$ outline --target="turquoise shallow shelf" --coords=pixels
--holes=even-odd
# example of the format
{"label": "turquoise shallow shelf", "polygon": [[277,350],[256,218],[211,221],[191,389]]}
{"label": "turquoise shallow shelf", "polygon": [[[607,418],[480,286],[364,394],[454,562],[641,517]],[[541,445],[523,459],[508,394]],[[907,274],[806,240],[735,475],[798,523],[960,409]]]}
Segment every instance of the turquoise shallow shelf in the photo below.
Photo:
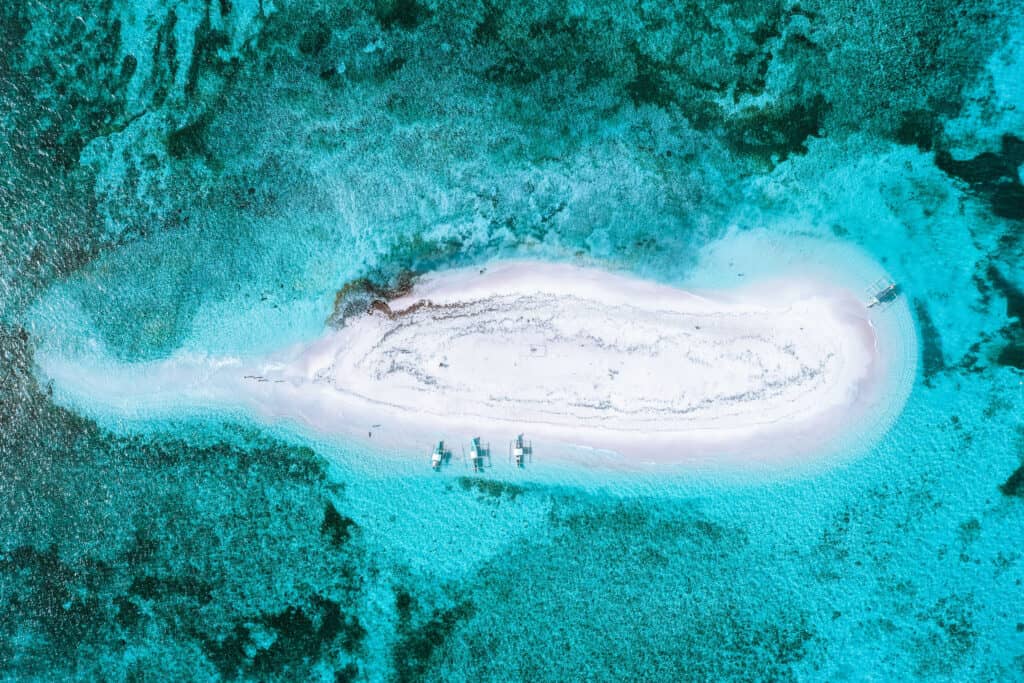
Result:
{"label": "turquoise shallow shelf", "polygon": [[[1024,28],[1018,3],[1008,1],[693,3],[253,0],[41,3],[13,0],[0,4],[0,676],[3,680],[646,681],[999,681],[1024,679],[1024,247]],[[425,437],[412,455],[386,441],[388,426],[375,421],[351,435],[311,428],[302,409],[270,414],[239,402],[196,401],[217,371],[305,347],[353,313],[402,295],[417,275],[516,259],[573,264],[689,290],[726,290],[781,275],[830,282],[893,323],[901,340],[887,412],[864,438],[833,445],[800,467],[683,468],[623,472],[546,459],[543,437],[524,427]],[[160,369],[176,362],[200,369],[184,387]],[[510,442],[521,430],[534,452],[517,467]],[[491,457],[474,472],[469,445],[475,435]],[[443,437],[448,455],[434,472],[430,452]]]}

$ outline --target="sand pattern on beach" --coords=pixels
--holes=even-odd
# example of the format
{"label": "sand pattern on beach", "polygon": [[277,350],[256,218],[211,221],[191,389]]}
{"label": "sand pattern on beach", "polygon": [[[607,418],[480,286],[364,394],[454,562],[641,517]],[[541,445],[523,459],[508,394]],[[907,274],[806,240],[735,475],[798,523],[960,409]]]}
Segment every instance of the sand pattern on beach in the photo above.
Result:
{"label": "sand pattern on beach", "polygon": [[828,329],[819,323],[830,318],[827,299],[807,300],[779,309],[686,312],[643,305],[607,305],[595,299],[541,292],[531,295],[491,296],[442,305],[417,306],[405,314],[388,317],[377,310],[343,334],[347,342],[317,380],[372,401],[410,410],[566,425],[597,424],[606,429],[674,429],[683,423],[708,427],[726,421],[750,424],[781,419],[835,400],[834,385],[854,363],[862,363],[868,354],[857,354],[844,336],[851,333],[839,323]]}
{"label": "sand pattern on beach", "polygon": [[542,439],[619,451],[711,452],[780,437],[831,432],[870,401],[880,368],[875,332],[863,303],[845,289],[797,279],[760,283],[757,287],[702,294],[591,268],[548,263],[510,261],[488,267],[433,273],[391,301],[378,300],[319,340],[255,371],[269,382],[252,389],[255,398],[281,416],[301,402],[303,420],[329,432],[343,424],[382,423],[388,427],[374,438],[429,438],[441,433],[528,431]]}

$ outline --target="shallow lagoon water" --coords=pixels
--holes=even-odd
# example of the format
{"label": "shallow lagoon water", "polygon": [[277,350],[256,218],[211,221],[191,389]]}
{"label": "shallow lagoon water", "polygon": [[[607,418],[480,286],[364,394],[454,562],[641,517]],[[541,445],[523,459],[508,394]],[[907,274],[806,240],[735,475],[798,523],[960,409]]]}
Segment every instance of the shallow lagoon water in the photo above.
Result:
{"label": "shallow lagoon water", "polygon": [[[10,679],[173,677],[185,679],[462,680],[1012,680],[1024,677],[1020,533],[1022,506],[1021,235],[1020,26],[1012,3],[692,7],[703,23],[629,7],[381,3],[371,8],[234,2],[212,7],[114,3],[100,11],[10,4],[1,9],[0,81],[3,85],[2,318],[0,669]],[[338,288],[363,275],[386,284],[403,269],[430,270],[517,256],[597,264],[673,284],[725,284],[756,273],[761,253],[702,267],[698,257],[733,233],[853,245],[900,283],[919,342],[913,387],[893,426],[855,454],[811,471],[610,478],[537,462],[526,471],[432,472],[362,444],[329,442],[284,424],[266,425],[243,413],[175,413],[131,422],[49,391],[34,354],[155,362],[178,353],[255,354],[314,337],[322,329]]]}

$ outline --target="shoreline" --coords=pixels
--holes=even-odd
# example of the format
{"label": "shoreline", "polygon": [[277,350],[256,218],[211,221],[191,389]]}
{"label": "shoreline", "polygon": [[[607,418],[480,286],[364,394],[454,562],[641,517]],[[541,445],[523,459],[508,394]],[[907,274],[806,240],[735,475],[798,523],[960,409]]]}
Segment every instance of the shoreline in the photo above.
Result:
{"label": "shoreline", "polygon": [[522,431],[533,441],[537,456],[569,464],[612,469],[786,467],[827,457],[842,444],[871,441],[903,404],[890,395],[893,345],[906,343],[847,288],[810,279],[773,277],[721,291],[691,291],[594,268],[535,261],[501,261],[482,267],[430,273],[392,299],[315,340],[267,357],[250,359],[183,356],[153,363],[122,365],[93,374],[61,358],[40,364],[65,393],[108,406],[121,418],[138,419],[175,412],[175,406],[242,408],[268,421],[296,423],[319,436],[355,439],[373,448],[423,455],[440,439],[457,445],[478,434],[491,443],[493,459],[504,460],[506,442]]}

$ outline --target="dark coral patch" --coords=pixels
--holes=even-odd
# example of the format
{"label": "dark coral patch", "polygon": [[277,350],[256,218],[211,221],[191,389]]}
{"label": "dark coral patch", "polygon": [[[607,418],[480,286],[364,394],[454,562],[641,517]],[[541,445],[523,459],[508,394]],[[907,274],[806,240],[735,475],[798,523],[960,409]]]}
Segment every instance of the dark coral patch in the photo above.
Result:
{"label": "dark coral patch", "polygon": [[989,152],[985,152],[973,158],[961,161],[955,160],[948,151],[940,151],[935,156],[936,165],[947,174],[954,176],[966,182],[977,189],[990,191],[1002,182],[1014,182],[1017,178],[1017,169],[1012,160],[1005,155]]}
{"label": "dark coral patch", "polygon": [[414,0],[376,0],[376,16],[381,25],[385,29],[401,28],[406,30],[413,29],[431,17],[431,13],[428,7]]}
{"label": "dark coral patch", "polygon": [[114,603],[118,609],[116,618],[119,625],[123,628],[128,629],[133,627],[140,622],[142,614],[141,610],[135,602],[125,597],[119,597],[114,599]]}
{"label": "dark coral patch", "polygon": [[350,663],[335,672],[334,679],[334,683],[350,683],[359,679],[360,669],[355,663]]}
{"label": "dark coral patch", "polygon": [[1007,302],[1006,312],[1007,318],[1014,319],[1019,323],[1024,322],[1024,292],[1002,274],[999,269],[994,266],[990,266],[987,271],[987,276],[997,291],[1005,297]]}
{"label": "dark coral patch", "polygon": [[182,159],[192,156],[205,156],[208,150],[205,137],[208,118],[202,117],[170,133],[167,139],[167,150],[169,155],[176,159]]}
{"label": "dark coral patch", "polygon": [[904,113],[895,132],[896,140],[902,144],[913,145],[924,151],[931,150],[934,144],[935,138],[939,130],[938,118],[934,112],[921,109],[916,109]]}
{"label": "dark coral patch", "polygon": [[920,330],[922,343],[922,368],[926,384],[930,385],[932,378],[945,369],[945,362],[942,347],[941,337],[929,313],[925,302],[919,299],[914,299],[913,304]]}
{"label": "dark coral patch", "polygon": [[419,681],[428,670],[432,657],[437,650],[443,647],[446,640],[453,632],[459,624],[470,618],[475,612],[475,606],[469,601],[463,601],[451,608],[434,610],[423,624],[413,628],[399,629],[402,631],[400,640],[393,650],[393,662],[397,681]]}
{"label": "dark coral patch", "polygon": [[212,585],[194,576],[185,575],[164,578],[152,576],[136,577],[129,588],[129,593],[140,598],[150,600],[165,600],[172,597],[179,599],[184,598],[196,601],[200,605],[207,605],[212,599]]}
{"label": "dark coral patch", "polygon": [[996,362],[1003,366],[1012,367],[1017,369],[1024,370],[1024,343],[1008,343],[1000,352],[996,358]]}
{"label": "dark coral patch", "polygon": [[1018,170],[1024,159],[1024,141],[1012,134],[1002,136],[1000,152],[985,152],[970,159],[956,161],[948,151],[942,150],[936,153],[935,160],[936,165],[947,174],[960,179],[967,183],[973,191],[988,201],[993,214],[1007,219],[1024,220],[1024,187],[1021,183]]}
{"label": "dark coral patch", "polygon": [[1021,464],[999,487],[1000,491],[1005,495],[1011,497],[1017,497],[1024,498],[1024,464]]}
{"label": "dark coral patch", "polygon": [[675,102],[676,98],[671,85],[665,77],[663,68],[656,67],[651,60],[639,54],[637,58],[636,75],[634,79],[626,85],[626,92],[635,104],[652,104],[662,107],[667,107]]}
{"label": "dark coral patch", "polygon": [[1006,315],[1008,319],[1008,323],[1001,331],[1005,341],[1003,346],[996,358],[996,362],[1002,365],[1019,369],[1024,369],[1024,292],[1005,276],[994,266],[990,266],[987,271],[987,276],[993,287],[997,291],[1006,299]]}
{"label": "dark coral patch", "polygon": [[38,629],[51,656],[65,657],[74,652],[78,645],[98,637],[102,625],[108,616],[96,593],[97,584],[102,574],[96,571],[99,567],[91,563],[69,564],[60,558],[55,547],[42,550],[29,546],[20,546],[0,556],[0,593],[4,605],[0,612],[0,640],[12,637],[15,633]]}
{"label": "dark coral patch", "polygon": [[340,514],[332,503],[328,502],[325,508],[324,518],[319,531],[330,539],[331,546],[340,547],[350,540],[353,531],[359,527],[352,519]]}
{"label": "dark coral patch", "polygon": [[200,80],[205,77],[228,76],[236,71],[239,65],[235,62],[223,63],[220,57],[220,51],[230,46],[230,39],[226,32],[212,27],[208,16],[196,30],[192,56],[186,80],[185,91],[189,96],[197,96]]}
{"label": "dark coral patch", "polygon": [[[307,663],[317,657],[337,640],[345,651],[353,651],[367,634],[356,616],[343,613],[340,603],[314,594],[306,605],[299,606],[293,605],[277,613],[267,614],[237,623],[228,635],[219,640],[207,639],[202,647],[209,660],[225,678],[256,675],[260,677],[301,672]],[[255,638],[254,629],[258,626],[274,635],[269,645],[261,647]]]}
{"label": "dark coral patch", "polygon": [[495,499],[506,497],[510,500],[514,500],[519,496],[525,492],[525,488],[517,485],[504,482],[476,477],[461,477],[457,480],[462,489],[468,491],[475,491],[485,496]]}
{"label": "dark coral patch", "polygon": [[990,198],[993,214],[1005,218],[1017,220],[1024,220],[1024,186],[1018,183],[1008,183],[997,186],[993,191]]}
{"label": "dark coral patch", "polygon": [[300,37],[298,47],[300,52],[305,55],[314,56],[319,55],[327,46],[331,37],[331,31],[327,26],[321,25],[312,28],[304,32]]}
{"label": "dark coral patch", "polygon": [[805,153],[807,140],[820,134],[824,118],[832,107],[821,95],[817,95],[808,103],[797,103],[787,108],[771,108],[764,110],[754,110],[732,122],[728,127],[728,142],[738,152],[768,159],[772,157],[782,160],[795,153]]}

